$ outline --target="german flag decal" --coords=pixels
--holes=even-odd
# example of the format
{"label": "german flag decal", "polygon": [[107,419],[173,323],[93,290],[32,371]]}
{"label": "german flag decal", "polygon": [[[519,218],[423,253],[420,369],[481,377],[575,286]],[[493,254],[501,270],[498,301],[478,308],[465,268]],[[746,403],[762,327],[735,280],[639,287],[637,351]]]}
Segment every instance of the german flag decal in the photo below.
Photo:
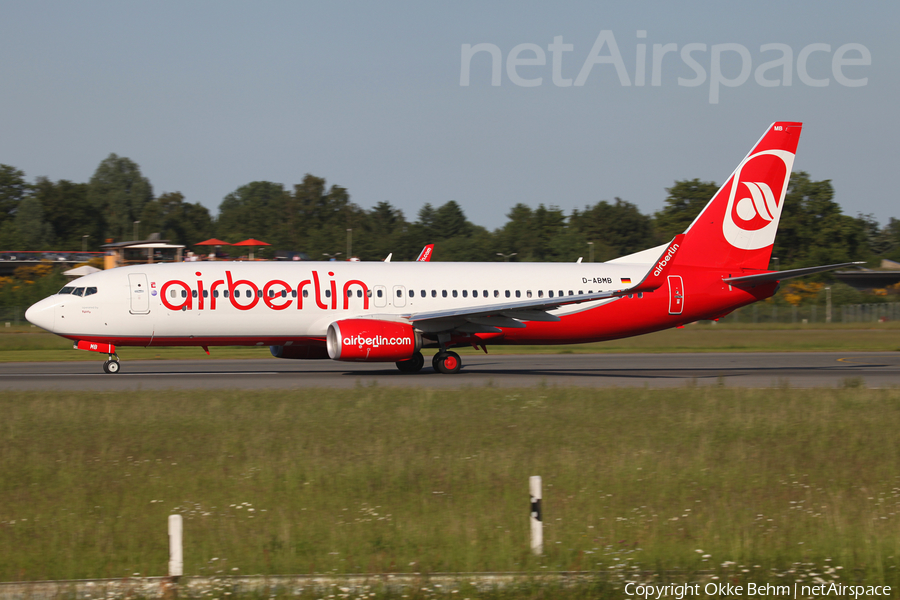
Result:
{"label": "german flag decal", "polygon": [[631,284],[632,281],[631,278],[621,278],[621,283],[624,284]]}

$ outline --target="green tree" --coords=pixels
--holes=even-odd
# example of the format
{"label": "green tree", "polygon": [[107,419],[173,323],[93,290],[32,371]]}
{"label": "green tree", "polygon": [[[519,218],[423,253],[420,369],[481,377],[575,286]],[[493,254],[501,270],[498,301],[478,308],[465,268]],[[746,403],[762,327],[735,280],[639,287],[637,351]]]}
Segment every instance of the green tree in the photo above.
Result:
{"label": "green tree", "polygon": [[105,237],[125,240],[133,236],[133,223],[140,219],[145,204],[153,199],[152,187],[148,179],[142,176],[138,165],[126,157],[120,157],[113,153],[101,162],[90,181],[88,192],[88,202],[104,222],[102,229]]}
{"label": "green tree", "polygon": [[720,188],[715,182],[703,182],[698,179],[676,181],[672,188],[667,189],[668,195],[662,210],[653,215],[653,224],[656,230],[664,241],[671,240],[675,235],[684,232]]}
{"label": "green tree", "polygon": [[782,268],[799,267],[867,259],[871,253],[868,244],[867,227],[864,221],[843,215],[840,207],[834,200],[834,191],[830,180],[812,181],[806,172],[797,172],[792,175],[785,198],[773,252],[773,256],[778,257]]}
{"label": "green tree", "polygon": [[240,187],[235,191],[226,196],[220,206],[218,219],[216,225],[216,235],[229,241],[236,242],[249,238],[255,238],[273,245],[276,249],[292,246],[290,229],[292,224],[289,200],[282,184],[263,181],[256,181]]}
{"label": "green tree", "polygon": [[[570,219],[571,226],[587,241],[594,242],[595,261],[603,261],[640,251],[661,242],[656,234],[651,217],[642,214],[636,205],[615,197],[614,203],[602,201],[591,207],[586,207],[583,212],[575,211]],[[579,252],[584,253],[583,247]]]}
{"label": "green tree", "polygon": [[208,210],[198,203],[192,204],[184,202],[184,196],[179,192],[162,194],[145,205],[141,217],[142,228],[148,232],[159,232],[161,239],[167,239],[174,243],[191,246],[210,237],[212,233],[212,219]]}
{"label": "green tree", "polygon": [[44,177],[38,177],[33,187],[33,193],[43,206],[45,220],[50,224],[56,237],[56,250],[81,250],[84,243],[88,249],[97,250],[103,242],[102,222],[87,200],[88,184],[61,180],[55,183]]}
{"label": "green tree", "polygon": [[9,165],[0,164],[0,226],[6,221],[12,219],[21,200],[24,199],[29,192],[31,187],[25,180],[25,173]]}
{"label": "green tree", "polygon": [[55,240],[52,226],[45,221],[43,208],[39,199],[35,197],[27,197],[21,201],[15,215],[14,223],[18,244],[18,249],[32,251],[47,250],[52,249]]}

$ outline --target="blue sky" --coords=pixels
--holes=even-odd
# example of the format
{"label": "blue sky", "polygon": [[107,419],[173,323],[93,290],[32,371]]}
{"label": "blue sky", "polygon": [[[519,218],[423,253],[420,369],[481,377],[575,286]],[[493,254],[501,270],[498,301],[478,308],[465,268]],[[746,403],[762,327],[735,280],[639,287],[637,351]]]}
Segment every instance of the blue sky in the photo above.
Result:
{"label": "blue sky", "polygon": [[[659,209],[672,182],[695,177],[722,183],[771,121],[796,119],[805,123],[795,166],[815,179],[831,179],[845,214],[872,213],[882,222],[900,213],[886,182],[897,156],[900,46],[894,30],[900,19],[900,4],[824,2],[571,2],[562,7],[546,2],[380,2],[85,2],[4,1],[0,8],[0,162],[22,169],[28,175],[87,182],[101,160],[113,152],[137,162],[158,193],[178,191],[215,211],[224,196],[244,184],[261,179],[293,186],[308,172],[348,188],[354,202],[366,208],[387,200],[413,220],[422,204],[459,201],[471,221],[494,229],[515,203],[556,205],[567,211],[617,197],[637,204],[645,214]],[[594,64],[582,85],[554,85],[551,45],[557,35],[573,49],[563,53],[559,77],[575,81],[603,31],[614,39],[630,85],[624,86],[613,63]],[[463,44],[492,44],[501,52],[501,85],[493,86],[490,52],[472,56],[469,85],[461,85]],[[763,76],[782,84],[765,88],[756,81],[756,69],[784,53],[760,50],[765,43],[789,47],[791,85],[783,85],[784,68],[769,69]],[[539,46],[546,64],[513,66],[512,75],[542,83],[527,88],[509,77],[510,52],[522,43]],[[718,102],[710,102],[713,46],[719,48],[721,77],[738,82],[734,87],[718,86]],[[705,83],[691,87],[678,82],[698,78],[680,53],[687,44],[706,44],[690,55],[705,72]],[[651,85],[653,44],[675,44],[676,50],[661,57],[657,86]],[[866,85],[843,86],[835,75],[835,53],[848,43],[865,50],[845,50],[839,74]],[[645,85],[636,85],[639,44],[646,45]],[[812,44],[825,44],[805,59],[807,85],[798,73],[799,54]],[[517,58],[540,60],[533,47],[525,47]],[[746,48],[751,62],[742,59],[735,45]],[[746,82],[739,82],[744,64],[750,69]],[[613,56],[608,43],[597,56]]]}

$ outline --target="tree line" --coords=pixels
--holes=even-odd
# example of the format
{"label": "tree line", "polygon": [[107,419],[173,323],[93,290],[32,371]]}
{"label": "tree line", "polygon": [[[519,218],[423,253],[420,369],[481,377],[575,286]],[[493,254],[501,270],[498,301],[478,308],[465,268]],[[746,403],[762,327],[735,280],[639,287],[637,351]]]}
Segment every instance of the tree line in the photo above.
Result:
{"label": "tree line", "polygon": [[[718,184],[697,179],[676,181],[667,191],[661,210],[645,215],[633,203],[617,198],[598,201],[567,213],[556,206],[515,204],[501,227],[493,230],[471,223],[456,200],[437,205],[425,202],[413,221],[386,200],[367,210],[352,202],[348,190],[309,174],[291,188],[279,183],[260,181],[245,184],[223,198],[216,216],[200,203],[191,203],[179,192],[155,195],[151,184],[132,160],[112,154],[102,161],[87,184],[39,177],[30,183],[23,172],[10,165],[0,165],[0,250],[97,250],[108,240],[123,241],[157,232],[163,238],[204,253],[210,251],[194,244],[214,236],[232,242],[252,237],[271,243],[258,254],[271,257],[276,250],[303,251],[313,260],[340,252],[343,259],[351,242],[353,255],[363,260],[381,260],[391,252],[396,260],[413,260],[425,244],[436,244],[433,261],[573,261],[580,257],[601,262],[666,242],[686,228],[718,189]],[[792,174],[774,251],[781,268],[883,258],[900,259],[900,220],[892,218],[883,227],[871,215],[844,215],[829,180],[816,181],[803,171]]]}

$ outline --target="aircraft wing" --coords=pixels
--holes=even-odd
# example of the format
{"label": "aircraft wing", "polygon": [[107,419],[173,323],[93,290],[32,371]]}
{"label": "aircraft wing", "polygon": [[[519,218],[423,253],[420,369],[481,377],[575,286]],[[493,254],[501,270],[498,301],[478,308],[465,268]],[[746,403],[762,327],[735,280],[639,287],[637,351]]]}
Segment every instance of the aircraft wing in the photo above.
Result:
{"label": "aircraft wing", "polygon": [[631,287],[595,293],[511,301],[500,305],[474,306],[406,314],[401,316],[421,329],[432,332],[459,329],[469,323],[480,327],[476,331],[501,331],[495,327],[525,327],[524,321],[542,321],[551,322],[560,321],[559,317],[545,312],[563,306],[619,297],[641,292],[650,292],[662,286],[666,279],[672,260],[681,244],[684,234],[679,234],[663,251],[658,260],[639,283]]}

